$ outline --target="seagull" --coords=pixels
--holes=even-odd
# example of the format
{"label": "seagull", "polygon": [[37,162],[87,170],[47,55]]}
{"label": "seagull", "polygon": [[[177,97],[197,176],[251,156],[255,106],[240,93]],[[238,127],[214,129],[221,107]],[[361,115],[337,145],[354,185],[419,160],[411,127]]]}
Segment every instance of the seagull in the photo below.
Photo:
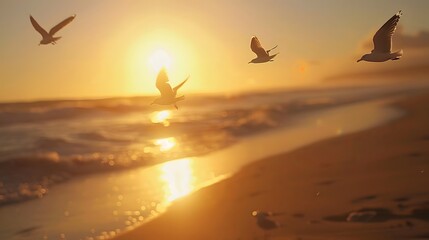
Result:
{"label": "seagull", "polygon": [[263,48],[260,42],[256,36],[253,36],[251,40],[251,46],[250,44],[251,49],[257,56],[256,58],[251,60],[249,63],[263,63],[271,61],[279,53],[270,56],[269,54],[271,50],[277,48],[277,45],[269,50],[267,51]]}
{"label": "seagull", "polygon": [[264,230],[264,239],[268,239],[268,234],[265,232],[280,227],[280,224],[268,218],[270,216],[274,216],[274,214],[270,212],[254,211],[253,210],[252,215],[254,218],[255,216],[257,220],[257,224],[260,228]]}
{"label": "seagull", "polygon": [[399,20],[402,15],[402,11],[399,11],[386,22],[376,33],[373,38],[374,48],[370,54],[366,54],[361,57],[357,62],[363,61],[374,62],[384,62],[390,60],[397,60],[401,58],[403,54],[402,49],[398,51],[392,53],[392,37],[396,29],[397,24]]}
{"label": "seagull", "polygon": [[161,69],[157,77],[156,83],[156,87],[157,87],[161,94],[161,97],[155,99],[151,104],[166,105],[174,105],[174,106],[178,111],[178,105],[177,107],[176,102],[184,100],[184,96],[176,97],[178,89],[183,86],[183,85],[189,78],[189,76],[181,83],[172,89],[170,85],[168,82],[169,80],[166,72],[164,68],[162,69]]}
{"label": "seagull", "polygon": [[54,45],[61,37],[54,37],[55,32],[56,33],[68,24],[73,21],[76,16],[76,14],[74,15],[69,17],[50,29],[49,33],[39,25],[35,19],[30,15],[30,20],[35,30],[41,34],[43,38],[40,42],[39,45],[44,44],[42,45],[50,44],[50,43]]}

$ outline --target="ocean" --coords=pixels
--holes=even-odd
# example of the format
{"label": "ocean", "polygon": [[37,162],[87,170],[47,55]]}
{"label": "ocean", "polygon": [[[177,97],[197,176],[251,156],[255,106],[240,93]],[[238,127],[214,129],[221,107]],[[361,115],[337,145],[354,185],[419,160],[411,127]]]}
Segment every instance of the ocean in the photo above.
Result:
{"label": "ocean", "polygon": [[[247,159],[270,155],[264,151],[268,146],[241,150],[238,159],[245,159],[232,164],[225,162],[225,155],[216,156],[220,150],[238,146],[252,137],[286,128],[293,134],[303,116],[344,106],[350,106],[360,102],[401,96],[411,90],[400,87],[380,88],[354,88],[299,90],[249,94],[233,96],[190,96],[179,105],[179,110],[149,106],[152,99],[148,97],[120,98],[96,100],[67,100],[0,104],[0,212],[2,216],[1,239],[25,239],[35,234],[31,239],[61,239],[62,233],[70,239],[110,238],[126,228],[130,228],[165,210],[166,204],[202,187],[223,179],[246,164]],[[70,216],[93,220],[93,226],[87,226],[74,218],[71,229],[52,226],[58,220],[70,219]],[[201,166],[195,169],[206,169],[196,174],[190,174],[190,164],[200,164],[194,156],[211,156],[210,170]],[[321,138],[342,134],[348,130],[333,124]],[[323,126],[327,120],[307,118],[308,125],[299,129],[302,134],[310,126]],[[141,173],[145,182],[125,187],[136,180]],[[18,223],[6,223],[6,219],[13,216],[17,219],[24,219]],[[159,181],[169,183],[168,189],[153,187],[160,185]],[[307,132],[307,142],[320,139]],[[86,208],[75,197],[87,198]],[[110,221],[97,218],[104,215],[112,217]],[[278,146],[276,151],[283,151],[291,148]],[[284,139],[285,135],[279,134],[278,139]],[[92,214],[88,218],[85,208]],[[200,180],[191,179],[191,175]],[[225,168],[226,164],[234,167]]]}

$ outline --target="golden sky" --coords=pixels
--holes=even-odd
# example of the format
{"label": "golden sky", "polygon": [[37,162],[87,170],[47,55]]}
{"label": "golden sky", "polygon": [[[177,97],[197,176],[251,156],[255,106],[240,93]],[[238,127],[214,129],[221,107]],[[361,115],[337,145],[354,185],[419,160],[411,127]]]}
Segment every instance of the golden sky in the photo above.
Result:
{"label": "golden sky", "polygon": [[[181,93],[231,93],[322,84],[326,77],[347,72],[368,71],[380,66],[365,64],[356,64],[356,59],[372,49],[364,44],[383,23],[400,9],[404,12],[400,24],[405,46],[394,45],[394,48],[404,48],[405,56],[399,62],[405,66],[418,63],[427,63],[426,52],[422,55],[420,47],[407,50],[407,43],[418,38],[420,32],[427,33],[429,22],[426,11],[429,7],[429,0],[367,0],[361,1],[321,0],[217,0],[152,1],[134,0],[81,0],[65,1],[43,0],[34,1],[18,0],[1,0],[0,5],[0,101],[8,101],[65,98],[88,98],[157,94],[155,79],[160,65],[166,65],[173,86],[190,74],[190,79],[182,89]],[[76,20],[56,34],[63,37],[56,45],[38,46],[41,37],[32,27],[29,20],[30,13],[46,30],[72,14],[77,14]],[[250,37],[257,36],[266,48],[280,45],[275,51],[281,52],[271,63],[255,65],[247,63],[255,56],[250,50]],[[399,61],[384,63],[381,68],[396,67]],[[407,54],[415,59],[406,58]]]}

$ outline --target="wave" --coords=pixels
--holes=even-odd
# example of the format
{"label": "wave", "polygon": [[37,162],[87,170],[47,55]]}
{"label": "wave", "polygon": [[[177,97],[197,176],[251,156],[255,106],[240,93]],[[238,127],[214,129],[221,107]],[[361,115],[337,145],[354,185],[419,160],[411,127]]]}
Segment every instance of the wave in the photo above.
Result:
{"label": "wave", "polygon": [[187,99],[187,108],[174,112],[174,117],[168,120],[169,124],[154,123],[149,120],[151,113],[148,107],[149,98],[139,98],[96,100],[0,104],[0,206],[42,197],[47,194],[51,186],[77,176],[147,166],[170,160],[204,154],[226,147],[243,137],[288,124],[287,118],[296,113],[329,107],[354,101],[376,94],[334,94],[330,92],[313,91],[309,92],[258,94],[229,97],[198,97]]}
{"label": "wave", "polygon": [[[0,206],[11,204],[33,199],[41,198],[46,195],[52,186],[78,176],[89,174],[123,170],[137,167],[153,165],[165,161],[186,157],[204,154],[225,147],[233,142],[235,139],[225,132],[216,132],[213,131],[204,133],[204,136],[199,137],[197,133],[186,134],[179,137],[175,138],[180,147],[164,152],[153,142],[148,142],[144,144],[138,144],[136,148],[129,146],[115,152],[104,149],[104,152],[98,151],[89,151],[83,152],[82,149],[74,149],[77,145],[66,141],[62,139],[54,139],[44,138],[38,140],[39,148],[36,152],[14,156],[0,161]],[[62,151],[47,151],[52,149],[59,149]]]}
{"label": "wave", "polygon": [[80,139],[94,141],[113,142],[114,142],[121,143],[119,142],[128,143],[132,141],[133,140],[122,137],[123,138],[119,137],[109,136],[109,134],[105,132],[96,131],[92,132],[89,132],[79,133],[75,135],[80,138]]}
{"label": "wave", "polygon": [[149,109],[148,98],[144,97],[139,98],[124,98],[112,99],[90,100],[49,101],[22,103],[6,103],[0,104],[0,126],[13,125],[27,123],[34,123],[74,118],[83,118],[96,115],[105,115],[120,114],[139,111],[146,111]]}

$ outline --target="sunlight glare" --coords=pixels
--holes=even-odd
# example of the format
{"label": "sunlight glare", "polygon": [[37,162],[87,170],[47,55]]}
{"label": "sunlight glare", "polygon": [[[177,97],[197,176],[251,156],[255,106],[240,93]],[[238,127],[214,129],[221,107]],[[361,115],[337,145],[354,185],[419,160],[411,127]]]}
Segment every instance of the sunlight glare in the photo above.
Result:
{"label": "sunlight glare", "polygon": [[161,166],[161,170],[162,174],[161,177],[162,181],[166,183],[166,200],[170,202],[175,200],[188,194],[194,189],[194,178],[193,174],[192,163],[190,159],[186,158],[184,159],[176,160],[165,163]]}
{"label": "sunlight glare", "polygon": [[164,110],[162,111],[156,111],[154,112],[150,115],[150,119],[152,123],[160,123],[164,125],[162,126],[168,127],[170,124],[171,123],[167,120],[169,119],[171,115],[171,111],[169,110]]}
{"label": "sunlight glare", "polygon": [[169,151],[170,150],[176,145],[176,141],[174,137],[171,137],[167,138],[159,139],[155,140],[154,144],[160,147],[160,151],[163,152]]}

